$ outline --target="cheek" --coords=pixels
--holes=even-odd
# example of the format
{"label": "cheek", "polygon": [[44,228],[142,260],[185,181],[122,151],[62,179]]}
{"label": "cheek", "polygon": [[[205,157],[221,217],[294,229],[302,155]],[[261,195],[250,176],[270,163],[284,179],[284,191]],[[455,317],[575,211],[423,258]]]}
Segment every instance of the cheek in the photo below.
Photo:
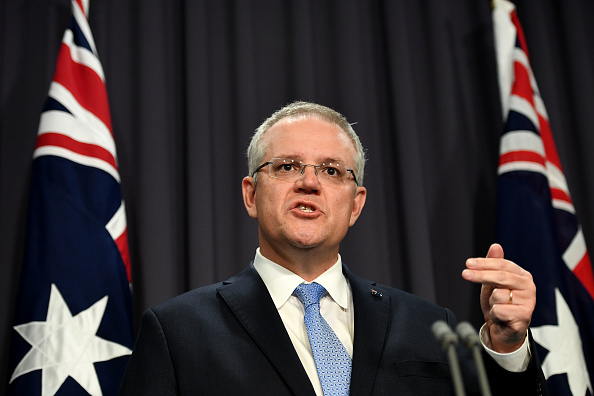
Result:
{"label": "cheek", "polygon": [[340,200],[336,200],[333,204],[333,211],[336,217],[335,221],[340,224],[345,223],[345,225],[349,225],[351,217],[352,211],[352,201],[346,201],[346,203],[344,199]]}
{"label": "cheek", "polygon": [[279,198],[281,195],[272,191],[267,191],[266,194],[262,194],[256,196],[256,203],[258,214],[258,219],[267,221],[278,218],[282,209],[283,202]]}

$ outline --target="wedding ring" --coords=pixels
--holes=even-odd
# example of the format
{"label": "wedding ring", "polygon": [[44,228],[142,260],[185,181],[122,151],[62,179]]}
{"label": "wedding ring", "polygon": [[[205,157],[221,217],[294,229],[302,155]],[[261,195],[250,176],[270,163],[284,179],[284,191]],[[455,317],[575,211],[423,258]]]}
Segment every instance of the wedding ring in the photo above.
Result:
{"label": "wedding ring", "polygon": [[513,290],[510,290],[509,299],[508,304],[512,304],[513,298]]}

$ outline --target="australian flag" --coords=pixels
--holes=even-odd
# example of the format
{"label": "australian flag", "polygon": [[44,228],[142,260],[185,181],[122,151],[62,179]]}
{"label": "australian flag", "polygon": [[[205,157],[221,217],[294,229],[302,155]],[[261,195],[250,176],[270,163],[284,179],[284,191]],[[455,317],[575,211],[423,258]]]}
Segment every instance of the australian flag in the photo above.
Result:
{"label": "australian flag", "polygon": [[504,0],[496,0],[493,15],[503,114],[505,124],[500,143],[499,181],[497,225],[498,240],[504,248],[506,257],[532,273],[537,289],[537,301],[531,324],[531,330],[537,344],[537,351],[552,395],[593,395],[592,384],[594,377],[594,278],[591,264],[583,235],[556,150],[545,107],[530,65],[526,41],[513,4]]}
{"label": "australian flag", "polygon": [[129,255],[126,233],[127,226],[104,76],[87,18],[88,1],[72,0],[72,18],[59,50],[55,73],[41,117],[36,146],[33,155],[25,256],[21,277],[11,339],[8,393],[14,395],[116,395],[133,345]]}

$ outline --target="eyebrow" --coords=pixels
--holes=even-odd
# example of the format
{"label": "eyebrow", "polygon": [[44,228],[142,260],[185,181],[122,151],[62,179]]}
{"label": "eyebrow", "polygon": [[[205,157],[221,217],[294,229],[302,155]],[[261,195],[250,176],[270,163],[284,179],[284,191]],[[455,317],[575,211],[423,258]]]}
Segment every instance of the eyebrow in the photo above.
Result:
{"label": "eyebrow", "polygon": [[[326,157],[319,161],[318,160],[318,164],[325,163],[339,163],[343,165],[348,166],[348,163],[344,160],[340,158]],[[286,155],[276,155],[270,158],[286,158],[295,160],[303,162],[303,157],[300,155],[288,155],[284,154]]]}

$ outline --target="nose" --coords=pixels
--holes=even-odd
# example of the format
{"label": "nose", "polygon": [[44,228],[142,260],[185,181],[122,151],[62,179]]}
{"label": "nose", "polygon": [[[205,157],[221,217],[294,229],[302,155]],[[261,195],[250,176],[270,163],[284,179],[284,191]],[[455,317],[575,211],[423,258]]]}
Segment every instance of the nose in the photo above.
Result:
{"label": "nose", "polygon": [[[320,186],[317,169],[314,165],[303,165],[300,176],[295,184],[296,188],[300,190],[311,191],[317,192],[319,190]],[[312,169],[308,171],[308,167],[311,167]]]}

